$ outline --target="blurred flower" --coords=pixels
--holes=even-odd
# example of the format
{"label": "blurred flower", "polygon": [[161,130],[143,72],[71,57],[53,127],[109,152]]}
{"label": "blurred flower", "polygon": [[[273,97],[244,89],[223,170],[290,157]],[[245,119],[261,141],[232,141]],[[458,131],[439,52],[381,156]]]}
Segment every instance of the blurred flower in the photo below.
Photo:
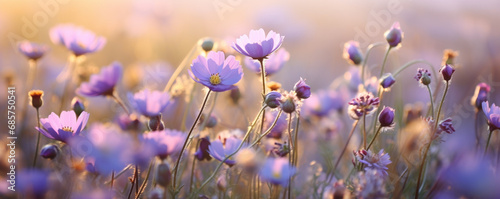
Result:
{"label": "blurred flower", "polygon": [[291,149],[288,143],[286,141],[282,144],[277,142],[273,143],[275,144],[275,147],[273,149],[274,154],[278,155],[280,157],[284,157],[288,155]]}
{"label": "blurred flower", "polygon": [[391,163],[390,157],[389,154],[385,153],[383,149],[380,150],[378,154],[374,153],[370,150],[367,151],[363,149],[355,153],[356,157],[357,160],[362,163],[366,165],[365,169],[366,171],[371,170],[376,170],[382,174],[386,176],[388,175],[387,170],[388,170],[387,165]]}
{"label": "blurred flower", "polygon": [[294,90],[296,94],[296,96],[300,99],[305,99],[309,98],[311,94],[310,87],[310,86],[306,84],[304,80],[301,77],[300,79],[294,86]]}
{"label": "blurred flower", "polygon": [[140,126],[141,124],[137,116],[138,115],[131,113],[133,114],[127,115],[129,114],[122,114],[118,116],[115,120],[115,122],[119,125],[122,130],[129,130],[136,129],[134,130],[140,129]]}
{"label": "blurred flower", "polygon": [[28,92],[28,94],[30,99],[30,103],[33,107],[38,109],[39,108],[43,105],[43,98],[44,92],[41,90],[32,90]]}
{"label": "blurred flower", "polygon": [[211,114],[207,119],[207,114],[202,114],[204,115],[201,115],[199,122],[199,124],[205,124],[205,127],[208,128],[212,128],[216,126],[218,122],[218,121],[217,117],[213,114]]}
{"label": "blurred flower", "polygon": [[452,125],[452,120],[451,118],[447,118],[445,119],[440,121],[438,125],[437,134],[441,134],[443,132],[450,134],[451,134],[456,131]]}
{"label": "blurred flower", "polygon": [[384,35],[388,43],[391,47],[395,47],[399,45],[401,42],[404,36],[404,33],[401,31],[399,22],[395,22],[389,30],[384,33]]}
{"label": "blurred flower", "polygon": [[342,97],[334,90],[319,90],[316,92],[312,93],[311,97],[304,102],[303,110],[306,115],[314,115],[319,117],[323,117],[328,116],[329,113],[334,110],[341,110],[344,103]]}
{"label": "blurred flower", "polygon": [[295,168],[290,166],[287,158],[268,158],[262,167],[259,173],[260,178],[261,177],[262,181],[272,183],[270,184],[280,185],[284,187],[288,185],[288,182],[291,177],[295,174],[296,170]]}
{"label": "blurred flower", "polygon": [[105,96],[112,96],[114,91],[115,86],[120,78],[123,69],[121,64],[117,62],[113,62],[112,64],[102,69],[100,73],[92,75],[89,82],[82,83],[76,91],[77,94],[89,97],[102,95]]}
{"label": "blurred flower", "polygon": [[301,100],[299,100],[294,90],[289,92],[285,91],[281,99],[281,109],[286,113],[292,113],[301,108],[302,104]]}
{"label": "blurred flower", "polygon": [[50,186],[49,181],[49,177],[50,173],[46,171],[33,169],[34,170],[21,170],[17,176],[18,180],[15,182],[18,182],[16,191],[22,193],[21,195],[27,198],[44,198],[45,193],[49,190]]}
{"label": "blurred flower", "polygon": [[109,189],[102,189],[98,188],[96,189],[88,190],[79,192],[72,195],[71,199],[90,199],[88,198],[97,199],[109,199],[114,198],[116,197],[113,190]]}
{"label": "blurred flower", "polygon": [[239,100],[240,100],[242,95],[241,94],[240,89],[236,86],[230,90],[230,96],[229,96],[232,101],[234,104],[238,104]]}
{"label": "blurred flower", "polygon": [[361,79],[360,68],[358,67],[350,67],[348,71],[344,73],[344,78],[347,82],[348,84],[348,88],[353,92],[358,92],[359,85],[362,83]]}
{"label": "blurred flower", "polygon": [[[271,130],[269,134],[268,133],[266,137],[277,138],[277,139],[281,138],[282,134],[282,132],[286,130],[287,126],[287,118],[285,114],[281,114],[277,121],[275,125]],[[263,129],[267,131],[272,125],[274,121],[278,115],[278,111],[269,111],[271,112],[266,112],[264,120]]]}
{"label": "blurred flower", "polygon": [[[234,137],[230,137],[224,138],[220,137],[220,138],[213,141],[211,143],[209,146],[209,152],[212,157],[220,161],[222,161],[227,157],[236,151],[241,143],[243,141],[239,139]],[[234,156],[232,156],[232,157],[223,162],[229,166],[232,166],[236,164],[236,162],[234,158]],[[242,148],[246,146],[245,142],[242,147]]]}
{"label": "blurred flower", "polygon": [[244,148],[239,151],[235,156],[235,160],[238,164],[238,167],[242,167],[245,171],[253,173],[254,172],[258,171],[258,170],[264,162],[264,154],[259,154],[255,149],[251,148]]}
{"label": "blurred flower", "polygon": [[272,81],[268,81],[266,85],[271,91],[277,91],[283,86],[280,83]]}
{"label": "blurred flower", "polygon": [[187,134],[176,130],[164,129],[166,130],[150,132],[142,134],[142,142],[146,145],[152,147],[156,156],[157,156],[162,160],[166,158],[170,155],[178,153],[181,151],[184,141],[186,140]]}
{"label": "blurred flower", "polygon": [[476,86],[475,92],[471,99],[471,105],[475,107],[476,107],[477,110],[481,110],[482,108],[482,103],[486,101],[488,101],[488,95],[490,91],[490,87],[488,84],[484,83],[481,83]]}
{"label": "blurred flower", "polygon": [[221,92],[233,89],[235,84],[242,79],[243,73],[241,66],[239,62],[235,60],[235,57],[231,55],[225,58],[224,52],[220,51],[216,52],[210,51],[206,57],[200,55],[197,59],[193,60],[189,74],[193,80],[208,87],[211,90],[217,92]]}
{"label": "blurred flower", "polygon": [[456,51],[449,49],[445,49],[444,52],[443,56],[442,63],[441,65],[445,65],[449,64],[450,65],[454,65],[454,58],[458,56],[459,55],[458,51]]}
{"label": "blurred flower", "polygon": [[23,42],[18,43],[18,50],[25,56],[29,59],[37,61],[35,60],[37,60],[43,56],[49,49],[47,45],[41,44],[36,43],[27,41],[23,41]]}
{"label": "blurred flower", "polygon": [[378,199],[387,198],[387,192],[385,188],[384,178],[380,175],[380,171],[372,169],[367,169],[367,170],[359,172],[357,176],[353,180],[353,185],[354,189],[353,193],[356,198],[369,199]]}
{"label": "blurred flower", "polygon": [[58,145],[52,144],[48,144],[44,146],[43,146],[40,152],[40,156],[46,159],[54,159],[56,157],[60,150],[57,146]]}
{"label": "blurred flower", "polygon": [[276,108],[280,106],[281,104],[281,97],[282,97],[281,93],[274,91],[270,91],[272,92],[268,92],[265,98],[265,103],[268,107],[272,108]]}
{"label": "blurred flower", "polygon": [[364,84],[362,84],[358,86],[358,92],[366,92],[370,93],[374,95],[377,95],[378,91],[379,91],[380,83],[377,77],[375,76],[371,76],[371,77],[366,79]]}
{"label": "blurred flower", "polygon": [[211,144],[208,137],[205,137],[200,139],[200,142],[198,150],[194,154],[196,158],[200,161],[201,161],[205,160],[210,161],[212,158],[208,152],[210,144]]}
{"label": "blurred flower", "polygon": [[133,95],[130,92],[128,95],[129,101],[132,107],[141,114],[145,116],[150,118],[158,116],[171,102],[170,96],[168,93],[159,91],[152,91],[148,89],[145,89],[138,92]]}
{"label": "blurred flower", "polygon": [[500,129],[500,107],[497,106],[493,103],[490,110],[490,107],[488,103],[488,101],[482,103],[482,108],[488,120],[488,124],[491,132],[492,131],[498,129]]}
{"label": "blurred flower", "polygon": [[393,108],[384,106],[383,110],[380,113],[378,119],[380,123],[381,127],[392,127],[394,124],[394,110]]}
{"label": "blurred flower", "polygon": [[167,163],[162,162],[157,166],[155,179],[156,179],[157,184],[165,188],[169,185],[172,179],[172,174],[169,167]]}
{"label": "blurred flower", "polygon": [[92,32],[81,27],[76,26],[71,24],[63,24],[55,27],[50,30],[50,37],[53,42],[57,44],[61,44],[65,46],[76,56],[78,56],[98,51],[102,49],[106,42],[105,38],[96,35]]}
{"label": "blurred flower", "polygon": [[350,40],[344,44],[343,54],[343,58],[347,60],[350,64],[355,65],[360,65],[363,59],[363,56],[359,47],[359,42]]}
{"label": "blurred flower", "polygon": [[[282,48],[275,53],[268,56],[268,59],[263,60],[265,68],[266,76],[268,76],[272,75],[280,70],[289,59],[290,55],[288,51],[287,51],[283,48]],[[252,57],[246,57],[245,60],[245,64],[248,68],[257,73],[261,73],[261,66],[259,61],[251,58]]]}
{"label": "blurred flower", "polygon": [[345,186],[343,180],[340,180],[327,186],[323,195],[323,199],[337,199],[350,198],[349,191],[346,191],[346,187]]}
{"label": "blurred flower", "polygon": [[448,64],[444,65],[439,71],[442,75],[444,80],[447,81],[451,80],[452,75],[455,71],[455,69]]}
{"label": "blurred flower", "polygon": [[422,84],[420,85],[424,85],[426,86],[430,84],[431,82],[431,74],[427,69],[419,68],[418,67],[417,73],[414,78]]}
{"label": "blurred flower", "polygon": [[232,44],[232,48],[244,55],[250,57],[254,59],[264,59],[279,48],[283,42],[284,36],[281,36],[273,31],[271,31],[266,35],[263,29],[258,30],[251,30],[249,36],[245,35],[241,36],[241,37],[235,41],[237,42]]}
{"label": "blurred flower", "polygon": [[64,142],[66,143],[71,137],[78,136],[86,125],[89,117],[88,113],[84,111],[77,119],[76,113],[73,111],[62,111],[60,117],[55,114],[56,113],[51,113],[48,118],[44,118],[40,119],[40,123],[42,124],[43,128],[35,127],[38,131],[48,138]]}
{"label": "blurred flower", "polygon": [[388,73],[389,74],[385,74],[382,78],[381,76],[380,82],[380,86],[381,86],[385,89],[387,89],[391,87],[396,81],[394,77],[393,78],[392,74]]}
{"label": "blurred flower", "polygon": [[365,93],[367,92],[363,93],[359,93],[356,98],[352,99],[348,104],[349,104],[349,109],[348,111],[350,116],[354,119],[358,119],[362,116],[371,114],[379,104],[379,99],[378,97],[374,97],[371,93]]}

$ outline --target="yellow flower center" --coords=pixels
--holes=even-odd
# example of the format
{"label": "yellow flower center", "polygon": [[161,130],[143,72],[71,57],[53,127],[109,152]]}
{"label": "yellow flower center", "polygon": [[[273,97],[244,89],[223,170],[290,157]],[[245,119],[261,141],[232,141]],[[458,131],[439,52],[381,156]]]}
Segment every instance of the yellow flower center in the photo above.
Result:
{"label": "yellow flower center", "polygon": [[214,85],[217,85],[221,83],[221,79],[220,78],[219,73],[215,73],[217,74],[212,74],[210,78],[210,83]]}
{"label": "yellow flower center", "polygon": [[63,126],[65,127],[62,127],[63,132],[64,131],[73,133],[74,132],[71,127],[67,126]]}
{"label": "yellow flower center", "polygon": [[278,172],[273,172],[273,177],[277,179],[279,179],[281,176],[282,175]]}

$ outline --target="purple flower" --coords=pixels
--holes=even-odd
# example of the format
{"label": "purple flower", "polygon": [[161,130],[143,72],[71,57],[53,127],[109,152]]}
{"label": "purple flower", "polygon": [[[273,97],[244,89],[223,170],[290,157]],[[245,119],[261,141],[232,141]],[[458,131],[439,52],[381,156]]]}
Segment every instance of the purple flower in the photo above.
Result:
{"label": "purple flower", "polygon": [[310,86],[306,84],[304,80],[301,77],[300,79],[294,86],[294,90],[298,98],[302,99],[306,99],[310,97],[311,93],[310,88]]}
{"label": "purple flower", "polygon": [[48,144],[43,147],[42,148],[40,152],[40,156],[46,159],[52,159],[56,157],[60,150],[59,149],[56,144]]}
{"label": "purple flower", "polygon": [[[222,161],[227,157],[236,151],[241,143],[243,141],[234,137],[224,137],[226,138],[215,139],[217,140],[211,142],[209,146],[209,152],[212,157],[220,161]],[[236,154],[231,157],[227,159],[224,163],[228,165],[228,166],[232,166],[236,164],[236,162],[234,158]],[[246,146],[246,144],[243,144],[242,148]]]}
{"label": "purple flower", "polygon": [[200,55],[197,59],[193,60],[189,74],[193,80],[208,87],[211,90],[217,92],[221,92],[233,89],[235,84],[242,78],[243,72],[239,61],[236,61],[234,56],[231,55],[226,58],[223,51],[214,52],[212,51],[208,53],[207,57]]}
{"label": "purple flower", "polygon": [[393,78],[392,74],[389,73],[387,74],[382,77],[381,76],[380,85],[381,86],[385,89],[387,89],[391,87],[396,81],[394,77]]}
{"label": "purple flower", "polygon": [[62,44],[71,51],[72,51],[75,56],[78,56],[86,54],[95,52],[102,49],[106,42],[105,38],[96,35],[92,32],[81,27],[69,24],[64,24],[55,27],[50,30],[50,36],[52,41],[57,44]]}
{"label": "purple flower", "polygon": [[77,119],[76,113],[73,111],[62,111],[62,112],[59,118],[55,113],[51,113],[48,118],[44,118],[40,119],[40,123],[42,124],[43,128],[35,127],[38,131],[48,138],[64,142],[66,143],[71,137],[78,136],[81,132],[87,123],[89,116],[87,112],[83,111]]}
{"label": "purple flower", "polygon": [[23,41],[18,44],[18,50],[29,59],[37,61],[35,60],[37,60],[43,56],[49,49],[48,46],[45,45],[27,41]]}
{"label": "purple flower", "polygon": [[345,43],[344,45],[343,56],[350,64],[357,65],[361,64],[362,60],[363,60],[363,56],[359,47],[359,42],[350,40],[352,41],[350,41]]}
{"label": "purple flower", "polygon": [[141,114],[147,117],[157,117],[171,102],[169,93],[157,91],[152,91],[148,89],[144,89],[133,95],[129,93],[128,97],[131,105],[137,111]]}
{"label": "purple flower", "polygon": [[197,159],[201,161],[205,160],[210,161],[212,158],[209,153],[209,147],[211,143],[210,142],[208,137],[205,137],[200,139],[200,144],[198,149],[194,154]]}
{"label": "purple flower", "polygon": [[273,31],[271,31],[266,35],[263,29],[258,30],[251,30],[249,36],[245,35],[241,36],[241,37],[235,41],[237,42],[232,44],[232,48],[244,55],[250,57],[254,59],[264,59],[279,48],[283,42],[284,36],[281,36]]}
{"label": "purple flower", "polygon": [[76,91],[77,94],[89,97],[102,95],[105,96],[109,96],[113,95],[114,90],[115,86],[120,78],[123,70],[121,64],[117,62],[113,62],[112,64],[102,69],[100,73],[92,75],[89,82],[82,83]]}
{"label": "purple flower", "polygon": [[444,80],[447,81],[451,80],[451,78],[453,74],[455,71],[455,69],[448,64],[445,65],[441,68],[439,72],[442,74]]}
{"label": "purple flower", "polygon": [[378,119],[382,127],[392,127],[394,124],[394,109],[390,107],[385,107],[385,105],[383,109],[380,113]]}
{"label": "purple flower", "polygon": [[336,91],[332,90],[320,90],[313,93],[309,99],[305,101],[303,106],[305,114],[314,115],[319,117],[323,117],[328,116],[329,113],[334,110],[341,110],[344,103],[342,97]]}
{"label": "purple flower", "polygon": [[17,176],[18,180],[18,186],[16,190],[20,192],[27,198],[44,198],[45,193],[49,190],[49,177],[50,173],[46,171],[40,170],[21,170]]}
{"label": "purple flower", "polygon": [[283,96],[281,99],[281,109],[286,113],[292,113],[296,110],[300,110],[302,103],[297,96],[294,90],[289,92],[285,91],[283,94]]}
{"label": "purple flower", "polygon": [[450,134],[451,134],[456,131],[452,125],[452,120],[451,118],[447,118],[445,119],[440,121],[440,123],[438,125],[437,134],[441,134],[443,132]]}
{"label": "purple flower", "polygon": [[280,93],[276,91],[272,91],[268,93],[265,98],[265,104],[271,108],[276,108],[280,106],[281,105],[281,101],[280,101],[282,96],[281,93]]}
{"label": "purple flower", "polygon": [[280,157],[284,157],[289,154],[290,150],[290,145],[289,147],[288,143],[284,142],[284,144],[276,142],[274,144],[274,148],[272,150],[274,153]]}
{"label": "purple flower", "polygon": [[484,83],[481,83],[476,86],[475,92],[471,99],[471,105],[473,105],[477,110],[481,110],[482,108],[482,103],[488,100],[488,94],[490,91],[490,87],[488,84]]}
{"label": "purple flower", "polygon": [[399,22],[395,22],[391,28],[392,29],[390,29],[384,33],[384,35],[388,43],[391,47],[395,47],[399,45],[401,42],[403,38],[404,34],[401,30]]}
{"label": "purple flower", "polygon": [[[283,48],[282,48],[275,53],[268,56],[268,59],[263,60],[265,68],[266,76],[269,76],[279,71],[289,59],[290,55],[288,51],[287,51]],[[245,64],[248,68],[257,73],[261,73],[261,66],[259,61],[251,58],[252,57],[246,57],[245,60]]]}
{"label": "purple flower", "polygon": [[426,86],[430,84],[431,82],[431,74],[427,69],[419,68],[417,69],[417,73],[414,77],[415,79],[421,83],[421,85],[425,85]]}
{"label": "purple flower", "polygon": [[[287,121],[286,116],[285,114],[281,114],[281,115],[278,119],[275,126],[273,127],[267,137],[277,138],[281,138],[282,134],[282,132],[286,130],[287,126]],[[278,112],[276,111],[272,111],[270,112],[266,112],[264,124],[263,129],[267,131],[269,129],[276,118],[278,114]]]}
{"label": "purple flower", "polygon": [[378,154],[374,153],[370,150],[366,151],[367,150],[361,150],[355,154],[358,161],[366,165],[365,170],[373,169],[378,171],[387,176],[388,175],[387,170],[388,170],[387,165],[391,163],[390,157],[389,154],[385,153],[383,149],[381,149]]}
{"label": "purple flower", "polygon": [[262,167],[259,173],[260,178],[261,177],[262,181],[272,183],[270,184],[280,185],[284,187],[288,185],[288,182],[291,177],[295,174],[296,170],[296,168],[290,166],[287,158],[268,158]]}
{"label": "purple flower", "polygon": [[488,101],[482,103],[482,108],[488,120],[488,124],[490,128],[490,131],[497,130],[495,129],[500,129],[500,107],[497,106],[493,103],[490,110],[490,108],[488,102]]}
{"label": "purple flower", "polygon": [[359,93],[357,97],[353,99],[348,103],[349,105],[349,115],[354,119],[359,119],[359,117],[363,116],[363,114],[367,115],[371,114],[376,107],[378,107],[379,103],[379,99],[378,97],[374,97],[371,93]]}
{"label": "purple flower", "polygon": [[165,159],[170,155],[178,153],[181,151],[184,141],[186,140],[187,134],[179,131],[166,129],[162,131],[156,131],[142,134],[142,139],[143,143],[147,145],[152,147],[154,151],[156,156],[160,157],[160,159]]}

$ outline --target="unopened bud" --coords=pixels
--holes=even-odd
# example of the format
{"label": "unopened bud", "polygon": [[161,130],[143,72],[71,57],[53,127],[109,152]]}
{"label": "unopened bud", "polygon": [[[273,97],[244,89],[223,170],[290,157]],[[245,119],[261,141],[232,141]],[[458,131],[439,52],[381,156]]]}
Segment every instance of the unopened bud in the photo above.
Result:
{"label": "unopened bud", "polygon": [[150,131],[159,131],[164,130],[164,123],[163,123],[161,114],[157,115],[159,116],[154,117],[150,117],[148,124]]}
{"label": "unopened bud", "polygon": [[71,105],[73,110],[76,114],[78,117],[84,110],[85,112],[85,108],[83,103],[78,97],[74,97],[71,103]]}
{"label": "unopened bud", "polygon": [[43,147],[42,148],[40,152],[40,156],[41,156],[46,159],[53,159],[57,156],[59,152],[59,147],[58,149],[57,145],[52,144],[48,144]]}
{"label": "unopened bud", "polygon": [[157,179],[157,184],[161,186],[166,187],[170,184],[172,177],[169,166],[165,163],[162,163],[158,165],[157,172],[156,181]]}
{"label": "unopened bud", "polygon": [[32,90],[27,94],[29,94],[31,101],[30,99],[31,104],[33,107],[38,109],[39,108],[43,105],[43,98],[44,92],[41,90]]}
{"label": "unopened bud", "polygon": [[272,108],[276,108],[280,106],[281,102],[280,101],[282,96],[279,92],[273,91],[272,91],[268,93],[265,98],[265,103],[268,107]]}
{"label": "unopened bud", "polygon": [[212,50],[214,45],[214,41],[210,38],[207,38],[203,40],[201,44],[201,48],[205,51],[207,52]]}

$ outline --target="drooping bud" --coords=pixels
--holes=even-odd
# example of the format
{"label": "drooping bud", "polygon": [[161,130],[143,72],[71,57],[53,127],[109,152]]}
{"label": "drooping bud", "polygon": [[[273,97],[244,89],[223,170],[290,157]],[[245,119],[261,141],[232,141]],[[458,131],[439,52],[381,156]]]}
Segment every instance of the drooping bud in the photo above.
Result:
{"label": "drooping bud", "polygon": [[172,176],[169,166],[165,163],[162,163],[158,165],[156,178],[157,182],[157,184],[166,188],[169,184],[171,182]]}
{"label": "drooping bud", "polygon": [[33,107],[38,109],[39,108],[43,105],[43,98],[44,92],[41,90],[32,90],[28,93],[30,97],[30,102]]}
{"label": "drooping bud", "polygon": [[295,92],[297,97],[301,99],[305,99],[309,98],[311,94],[310,87],[310,86],[306,84],[304,80],[301,77],[300,80],[295,84],[294,89]]}
{"label": "drooping bud", "polygon": [[281,100],[282,95],[278,92],[274,91],[272,91],[268,93],[265,98],[265,103],[268,107],[272,108],[276,108],[280,106],[281,104],[280,100]]}
{"label": "drooping bud", "polygon": [[389,127],[393,125],[394,119],[394,109],[393,109],[390,107],[384,107],[382,111],[380,113],[378,119],[380,123],[381,127]]}
{"label": "drooping bud", "polygon": [[71,103],[71,106],[74,111],[78,117],[84,110],[85,112],[85,107],[83,103],[78,97],[74,97]]}
{"label": "drooping bud", "polygon": [[389,73],[385,75],[381,78],[380,85],[385,89],[390,88],[396,81],[394,77],[392,76],[393,75]]}
{"label": "drooping bud", "polygon": [[482,102],[488,101],[488,95],[490,91],[490,87],[488,84],[484,83],[481,83],[476,86],[475,92],[471,99],[471,105],[475,107],[476,107],[477,110],[482,110]]}
{"label": "drooping bud", "polygon": [[57,145],[52,144],[48,144],[43,147],[42,148],[40,152],[40,156],[46,159],[54,159],[58,154],[60,150],[59,149],[57,146]]}
{"label": "drooping bud", "polygon": [[392,29],[390,29],[384,33],[384,35],[390,47],[395,47],[399,45],[403,39],[404,33],[401,31],[399,22],[395,22],[391,28]]}
{"label": "drooping bud", "polygon": [[350,64],[357,65],[361,64],[362,60],[363,60],[363,56],[359,47],[359,43],[356,41],[351,41],[345,43],[344,45],[343,56]]}
{"label": "drooping bud", "polygon": [[455,71],[455,69],[448,64],[445,65],[441,68],[439,72],[442,74],[444,80],[447,81],[451,80],[451,78],[453,74]]}

